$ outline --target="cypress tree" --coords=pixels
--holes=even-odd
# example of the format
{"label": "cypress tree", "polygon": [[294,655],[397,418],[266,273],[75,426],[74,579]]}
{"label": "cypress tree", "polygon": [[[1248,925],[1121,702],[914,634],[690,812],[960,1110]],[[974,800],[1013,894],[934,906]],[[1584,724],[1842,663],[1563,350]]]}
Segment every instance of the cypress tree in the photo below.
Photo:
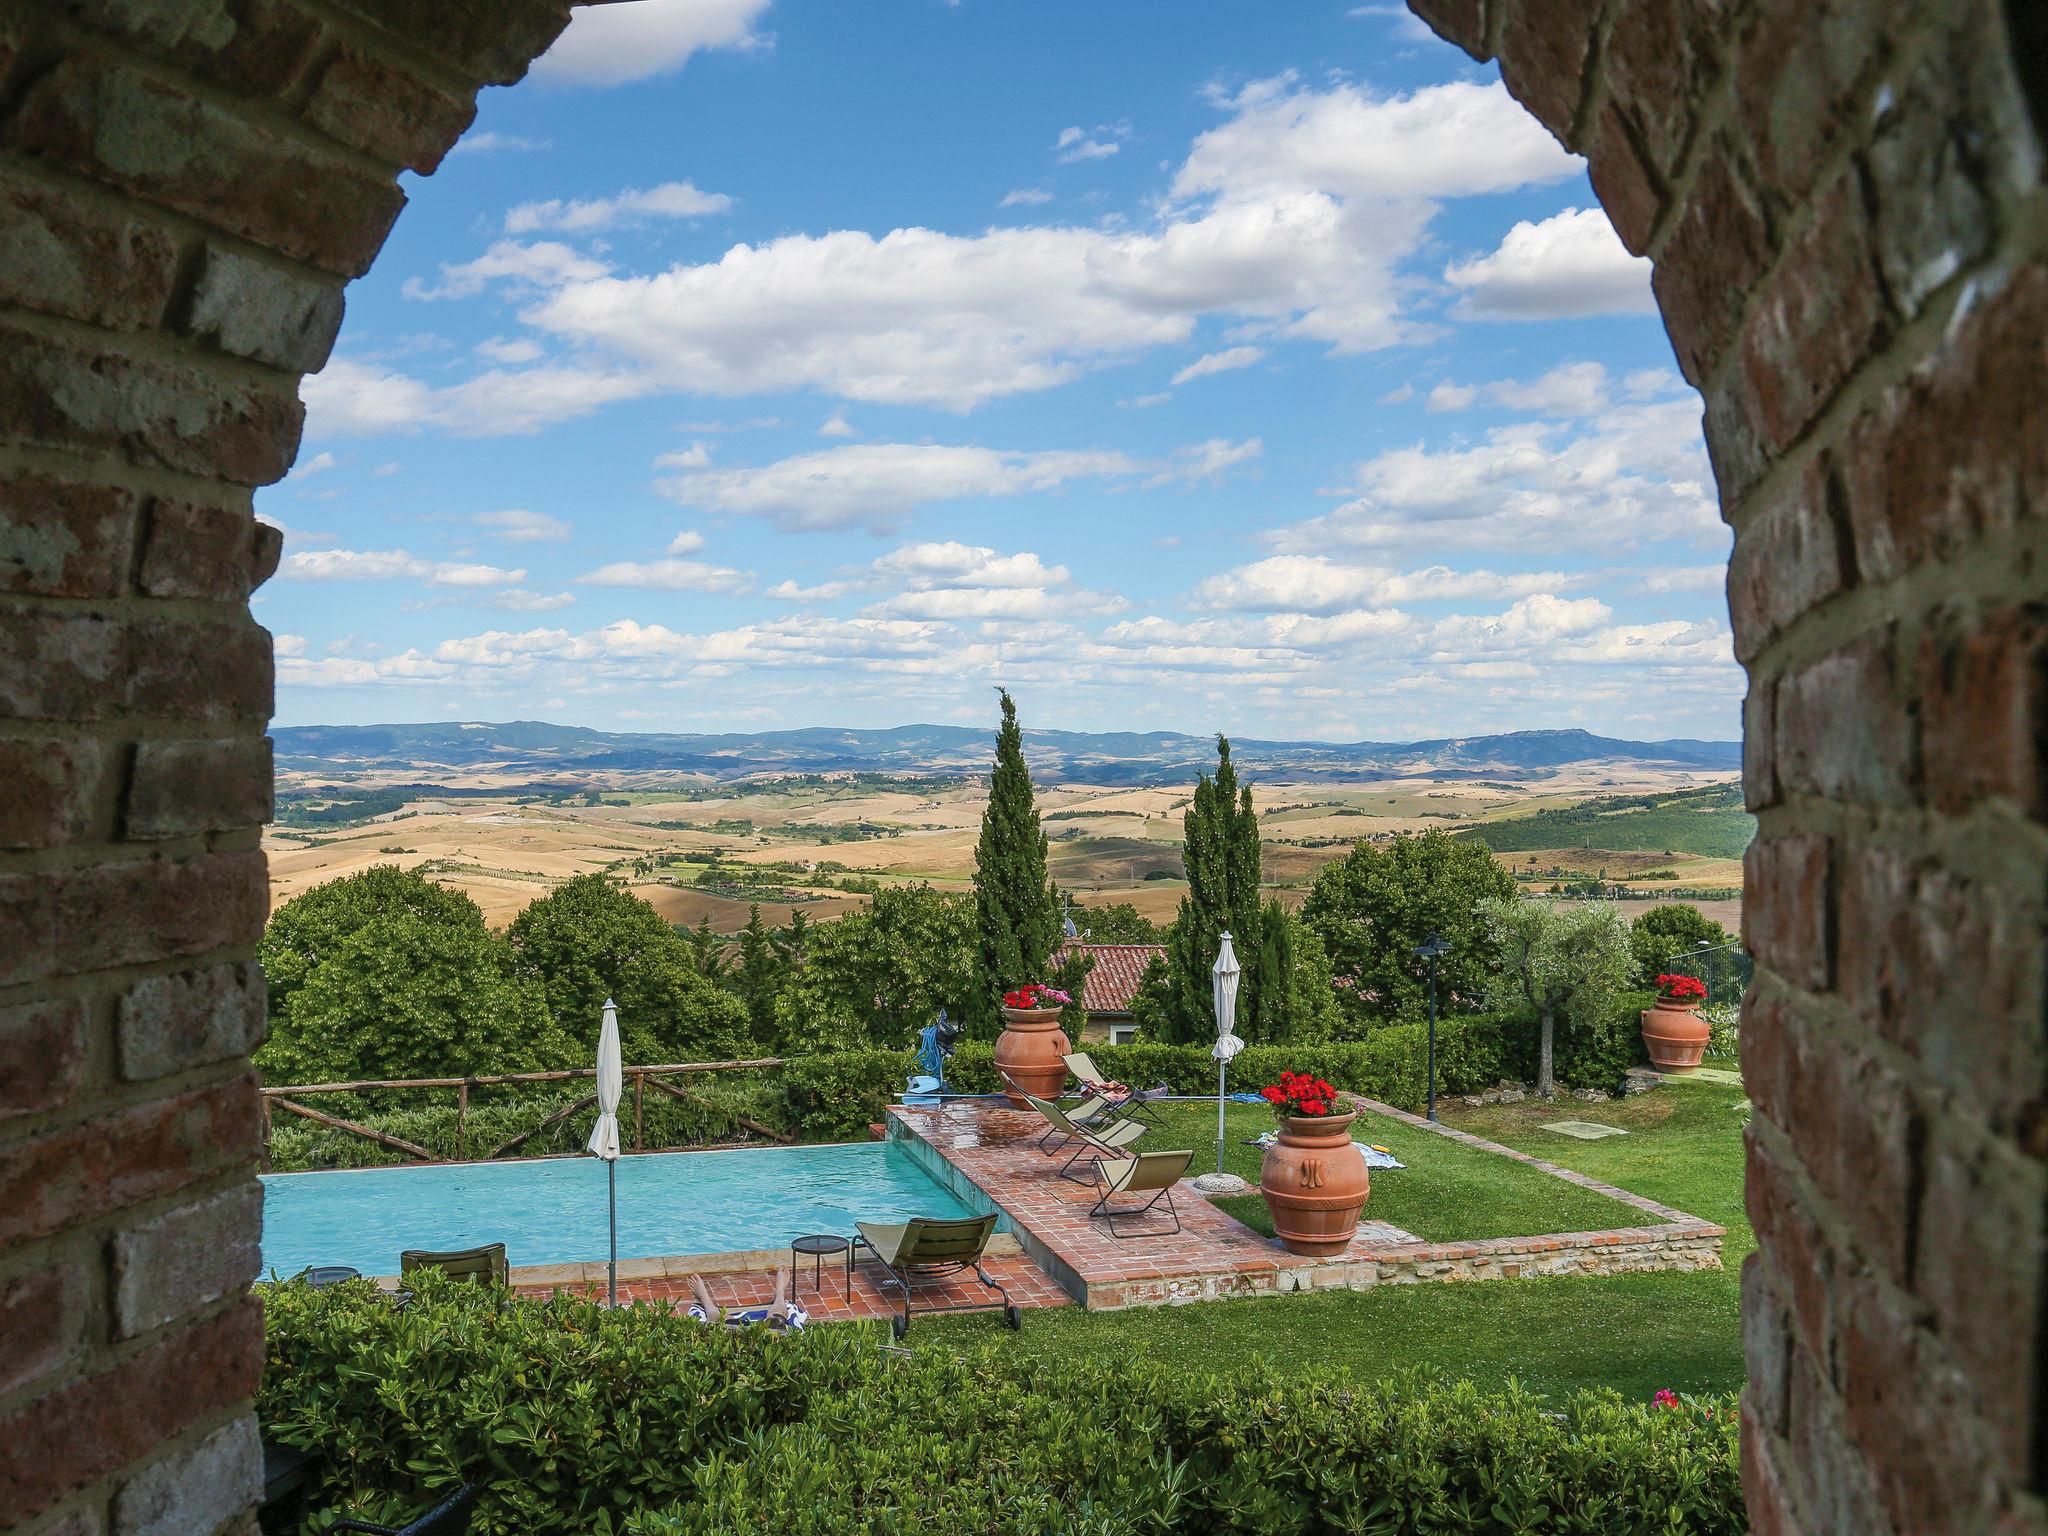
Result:
{"label": "cypress tree", "polygon": [[1215,777],[1201,776],[1184,818],[1183,861],[1189,888],[1168,938],[1169,994],[1164,1022],[1169,1040],[1181,1043],[1212,1042],[1215,1032],[1211,970],[1219,950],[1221,931],[1230,930],[1241,971],[1237,1009],[1238,1033],[1246,1039],[1264,1021],[1258,1007],[1265,941],[1265,919],[1261,909],[1259,833],[1250,787],[1238,784],[1227,738],[1218,735],[1219,762]]}
{"label": "cypress tree", "polygon": [[1001,993],[1032,982],[1050,981],[1046,968],[1062,933],[1056,897],[1047,875],[1047,840],[1039,824],[1029,771],[1025,763],[1014,703],[1006,690],[1001,692],[1002,715],[989,797],[976,850],[974,883],[977,938],[976,984],[969,1005],[969,1032],[985,1039],[999,1032]]}

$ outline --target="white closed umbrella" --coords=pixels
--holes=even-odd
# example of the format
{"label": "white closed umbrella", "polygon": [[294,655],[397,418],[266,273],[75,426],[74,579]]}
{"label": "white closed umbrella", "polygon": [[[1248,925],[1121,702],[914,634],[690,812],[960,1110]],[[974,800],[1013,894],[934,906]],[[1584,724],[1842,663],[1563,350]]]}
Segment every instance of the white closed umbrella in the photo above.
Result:
{"label": "white closed umbrella", "polygon": [[607,1162],[610,1246],[609,1272],[609,1303],[616,1306],[616,1261],[617,1239],[616,1198],[616,1163],[620,1153],[620,1131],[617,1113],[623,1090],[622,1058],[615,1002],[608,998],[603,1007],[603,1019],[596,1061],[596,1084],[599,1115],[588,1143],[588,1151]]}
{"label": "white closed umbrella", "polygon": [[1215,1190],[1237,1187],[1242,1181],[1223,1172],[1226,1090],[1228,1063],[1244,1048],[1245,1042],[1233,1033],[1241,970],[1235,952],[1231,934],[1226,930],[1222,935],[1218,954],[1212,969],[1212,987],[1218,1037],[1212,1053],[1219,1065],[1217,1160],[1215,1173],[1197,1181],[1197,1185]]}

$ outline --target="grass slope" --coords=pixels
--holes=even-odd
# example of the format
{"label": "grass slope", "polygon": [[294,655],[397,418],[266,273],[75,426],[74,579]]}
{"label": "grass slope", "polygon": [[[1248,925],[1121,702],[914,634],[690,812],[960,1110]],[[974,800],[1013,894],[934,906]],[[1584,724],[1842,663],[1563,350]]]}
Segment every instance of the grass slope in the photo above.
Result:
{"label": "grass slope", "polygon": [[[1537,1127],[1566,1113],[1559,1105],[1444,1106],[1445,1121],[1728,1226],[1723,1271],[1417,1285],[1094,1315],[1075,1308],[1028,1316],[1014,1347],[1050,1355],[1116,1358],[1143,1353],[1207,1370],[1261,1356],[1280,1366],[1375,1380],[1416,1365],[1495,1387],[1512,1378],[1547,1394],[1605,1385],[1640,1401],[1662,1386],[1691,1393],[1736,1390],[1743,1382],[1738,1270],[1754,1243],[1743,1213],[1739,1087],[1689,1082],[1665,1087],[1641,1098],[1599,1106],[1570,1106],[1570,1116],[1622,1125],[1631,1135],[1583,1144]],[[990,1326],[983,1318],[917,1326],[909,1338],[916,1348],[950,1348]],[[1389,1173],[1377,1186],[1367,1214],[1394,1219]]]}
{"label": "grass slope", "polygon": [[1478,825],[1456,835],[1478,841],[1494,852],[1558,849],[1583,845],[1620,851],[1664,851],[1739,860],[1755,833],[1755,819],[1744,810],[1740,784],[1725,784],[1659,794],[1594,798],[1576,806],[1543,810]]}

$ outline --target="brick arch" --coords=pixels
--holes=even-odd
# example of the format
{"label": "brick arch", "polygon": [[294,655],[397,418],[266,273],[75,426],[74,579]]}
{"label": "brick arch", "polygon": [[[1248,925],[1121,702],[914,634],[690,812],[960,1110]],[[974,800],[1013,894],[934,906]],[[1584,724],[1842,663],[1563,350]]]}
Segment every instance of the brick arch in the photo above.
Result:
{"label": "brick arch", "polygon": [[[1413,0],[1432,26],[1479,58],[1499,57],[1510,89],[1591,163],[1595,187],[1627,243],[1657,259],[1656,290],[1682,366],[1708,399],[1708,441],[1737,544],[1729,591],[1739,654],[1751,673],[1746,781],[1762,829],[1751,859],[1750,939],[1763,965],[1744,1028],[1755,1105],[1749,1198],[1762,1249],[1745,1274],[1747,1483],[1757,1528],[1935,1532],[2038,1528],[2043,1180],[2044,729],[2048,584],[2036,554],[2047,483],[2039,151],[2003,10],[1991,0]],[[242,1293],[255,1268],[257,1107],[247,1057],[262,1033],[262,987],[251,963],[268,900],[258,832],[270,809],[271,653],[246,601],[279,556],[252,514],[253,489],[282,477],[298,445],[297,378],[326,360],[347,279],[367,269],[402,205],[397,171],[429,172],[470,121],[482,85],[512,83],[567,22],[566,0],[49,0],[0,12],[0,1512],[52,1532],[232,1529],[248,1506],[261,1317]]]}
{"label": "brick arch", "polygon": [[1497,59],[1508,88],[1589,165],[1594,186],[1628,248],[1655,259],[1654,289],[1681,368],[1704,397],[1707,442],[1735,543],[1728,589],[1736,652],[1749,673],[1744,784],[1760,830],[1747,861],[1746,931],[1760,971],[1745,1005],[1742,1054],[1756,1113],[1748,1137],[1747,1202],[1760,1246],[1744,1269],[1744,1478],[1758,1532],[1952,1533],[2042,1529],[2043,1243],[2048,1200],[2048,1041],[2044,1041],[2048,780],[2048,302],[2041,148],[2028,108],[2042,106],[2041,9],[1977,0],[1934,6],[1887,0],[1410,0],[1435,29],[1479,59]]}

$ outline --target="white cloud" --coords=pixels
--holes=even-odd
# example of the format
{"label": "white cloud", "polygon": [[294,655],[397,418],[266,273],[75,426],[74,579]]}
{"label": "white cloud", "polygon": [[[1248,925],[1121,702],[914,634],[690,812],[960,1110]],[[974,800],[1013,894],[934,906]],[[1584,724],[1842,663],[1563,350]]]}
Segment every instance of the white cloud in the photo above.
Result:
{"label": "white cloud", "polygon": [[1404,383],[1396,388],[1388,391],[1378,397],[1378,404],[1401,404],[1411,399],[1415,392],[1412,383]]}
{"label": "white cloud", "polygon": [[630,189],[608,198],[564,202],[558,199],[522,203],[508,210],[503,224],[507,233],[520,234],[548,230],[576,233],[595,231],[650,218],[693,218],[726,211],[734,200],[727,194],[704,192],[688,181],[662,183],[646,190]]}
{"label": "white cloud", "polygon": [[[1061,131],[1056,142],[1057,158],[1060,163],[1072,163],[1106,158],[1118,155],[1121,146],[1115,137],[1097,139],[1090,136],[1077,124]],[[1114,134],[1115,130],[1097,130]]]}
{"label": "white cloud", "polygon": [[307,437],[408,434],[433,426],[461,436],[519,435],[586,414],[609,402],[648,392],[649,381],[621,372],[579,367],[545,367],[514,370],[494,369],[452,386],[433,386],[411,376],[373,364],[335,358],[321,372],[301,380],[301,397],[307,408]]}
{"label": "white cloud", "polygon": [[1347,10],[1346,15],[1354,19],[1378,18],[1393,21],[1392,34],[1399,40],[1421,42],[1437,42],[1436,34],[1417,16],[1403,4],[1357,4]]}
{"label": "white cloud", "polygon": [[1122,407],[1140,409],[1149,408],[1165,403],[1173,398],[1170,390],[1118,400],[1118,404]]}
{"label": "white cloud", "polygon": [[1349,564],[1321,555],[1285,555],[1270,557],[1202,580],[1192,592],[1197,607],[1235,611],[1327,613],[1362,604],[1383,605],[1447,599],[1525,597],[1582,584],[1587,577],[1554,571],[1501,574],[1486,570],[1457,571],[1440,565],[1403,573],[1386,567]]}
{"label": "white cloud", "polygon": [[1145,482],[1147,486],[1158,486],[1177,480],[1191,481],[1216,477],[1226,470],[1261,457],[1263,452],[1262,438],[1254,437],[1235,443],[1222,439],[1213,439],[1178,449],[1168,466]]}
{"label": "white cloud", "polygon": [[[1610,403],[1606,369],[1597,362],[1563,364],[1532,381],[1501,380],[1479,385],[1438,384],[1432,391],[1426,407],[1432,412],[1465,410],[1482,398],[1509,410],[1559,418],[1598,416]],[[1644,397],[1644,391],[1635,391],[1637,398]]]}
{"label": "white cloud", "polygon": [[1217,352],[1206,354],[1181,369],[1172,376],[1170,383],[1174,388],[1199,378],[1250,366],[1260,361],[1267,355],[1264,349],[1252,346],[1238,346]]}
{"label": "white cloud", "polygon": [[711,463],[711,454],[708,446],[701,442],[694,442],[686,449],[670,451],[657,456],[653,462],[656,468],[690,469],[703,468]]}
{"label": "white cloud", "polygon": [[730,568],[692,560],[671,558],[645,563],[621,562],[609,564],[576,579],[581,584],[611,587],[726,594],[739,594],[751,590],[752,583],[744,573]]}
{"label": "white cloud", "polygon": [[493,362],[514,365],[537,361],[543,354],[543,348],[531,339],[521,338],[511,339],[492,337],[476,344],[473,351]]}
{"label": "white cloud", "polygon": [[1516,223],[1493,253],[1445,267],[1444,279],[1461,292],[1458,313],[1477,318],[1532,320],[1581,317],[1610,313],[1653,313],[1655,307],[1650,285],[1651,262],[1628,254],[1602,210],[1568,208],[1547,220]]}
{"label": "white cloud", "polygon": [[999,201],[999,207],[1030,206],[1042,205],[1053,201],[1054,194],[1049,190],[1038,187],[1012,189]]}
{"label": "white cloud", "polygon": [[288,580],[325,581],[413,579],[448,587],[515,586],[525,582],[525,570],[509,570],[484,564],[421,560],[403,550],[363,551],[336,549],[289,553],[282,562],[279,574]]}
{"label": "white cloud", "polygon": [[1072,573],[1064,566],[1046,567],[1035,551],[1003,555],[991,547],[969,545],[955,541],[930,541],[902,546],[876,559],[871,566],[877,574],[919,589],[941,586],[1040,589],[1069,582]]}
{"label": "white cloud", "polygon": [[1618,405],[1582,423],[1527,422],[1494,429],[1481,442],[1437,450],[1418,446],[1388,450],[1360,466],[1352,487],[1356,497],[1328,513],[1275,531],[1267,540],[1282,551],[1321,554],[1341,549],[1439,545],[1450,539],[1462,547],[1551,549],[1627,547],[1653,540],[1726,541],[1700,436],[1697,399]]}
{"label": "white cloud", "polygon": [[288,480],[296,481],[305,479],[338,467],[339,461],[331,452],[322,451],[296,464],[287,477]]}
{"label": "white cloud", "polygon": [[1123,455],[1109,452],[1009,452],[974,446],[875,443],[844,446],[791,457],[765,466],[689,473],[660,482],[660,490],[678,503],[707,511],[763,517],[785,531],[861,527],[880,533],[897,526],[921,505],[939,501],[1006,496],[1056,489],[1072,480],[1128,475],[1139,467]]}
{"label": "white cloud", "polygon": [[514,509],[475,514],[471,521],[500,537],[513,542],[558,541],[567,539],[572,531],[571,524],[562,519],[530,510]]}
{"label": "white cloud", "polygon": [[306,645],[305,637],[288,633],[281,633],[273,636],[273,644],[274,654],[279,657],[296,657],[305,655]]}
{"label": "white cloud", "polygon": [[751,49],[765,44],[756,28],[771,0],[641,0],[637,4],[585,6],[574,11],[568,27],[532,69],[532,77],[543,82],[606,86],[644,79],[678,69],[697,51],[722,48]]}
{"label": "white cloud", "polygon": [[819,436],[838,438],[853,438],[862,435],[847,421],[843,411],[836,411],[818,428]]}
{"label": "white cloud", "polygon": [[466,135],[448,153],[456,155],[511,151],[528,152],[545,150],[552,147],[552,141],[544,138],[534,138],[491,131]]}
{"label": "white cloud", "polygon": [[1726,587],[1727,565],[1723,562],[1703,565],[1661,568],[1647,573],[1637,581],[1634,590],[1644,595],[1701,594],[1721,594]]}
{"label": "white cloud", "polygon": [[540,241],[524,244],[510,239],[494,243],[483,255],[463,264],[440,263],[441,281],[437,286],[416,278],[406,278],[401,289],[406,298],[423,302],[475,296],[491,281],[507,281],[523,287],[594,281],[611,271],[607,264],[585,256],[560,242]]}
{"label": "white cloud", "polygon": [[785,580],[766,590],[764,594],[767,598],[805,603],[835,600],[857,589],[854,583],[839,581],[830,581],[806,587],[793,580]]}
{"label": "white cloud", "polygon": [[372,473],[374,477],[383,478],[395,475],[401,471],[402,465],[396,461],[391,461],[378,466]]}
{"label": "white cloud", "polygon": [[476,602],[476,606],[514,611],[533,612],[555,611],[573,604],[576,598],[570,593],[545,594],[520,588],[509,588]]}
{"label": "white cloud", "polygon": [[1564,179],[1577,173],[1580,163],[1496,83],[1455,82],[1420,88],[1406,95],[1380,96],[1361,85],[1343,84],[1322,92],[1299,88],[1292,74],[1249,84],[1228,100],[1232,119],[1200,135],[1172,184],[1175,197],[1220,193],[1229,197],[1275,198],[1291,192],[1321,192],[1348,199],[1435,199],[1501,191]]}

